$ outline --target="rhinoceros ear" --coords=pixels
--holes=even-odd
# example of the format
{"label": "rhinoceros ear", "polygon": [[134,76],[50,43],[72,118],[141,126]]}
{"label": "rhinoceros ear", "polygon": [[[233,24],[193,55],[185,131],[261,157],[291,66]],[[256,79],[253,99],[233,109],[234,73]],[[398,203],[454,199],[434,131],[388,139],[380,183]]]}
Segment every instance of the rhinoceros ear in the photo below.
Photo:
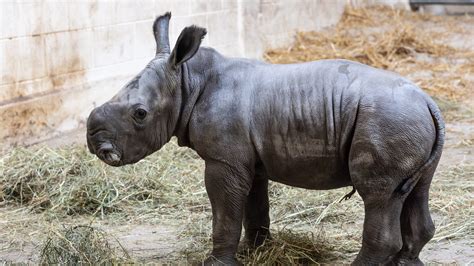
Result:
{"label": "rhinoceros ear", "polygon": [[193,25],[194,26],[187,27],[182,31],[178,39],[169,59],[171,66],[175,68],[179,66],[191,58],[198,50],[202,40],[207,32],[205,28],[201,28]]}
{"label": "rhinoceros ear", "polygon": [[171,14],[172,13],[168,12],[156,18],[153,25],[153,31],[156,43],[156,55],[163,54],[169,55],[170,53],[169,36],[169,21],[171,17]]}

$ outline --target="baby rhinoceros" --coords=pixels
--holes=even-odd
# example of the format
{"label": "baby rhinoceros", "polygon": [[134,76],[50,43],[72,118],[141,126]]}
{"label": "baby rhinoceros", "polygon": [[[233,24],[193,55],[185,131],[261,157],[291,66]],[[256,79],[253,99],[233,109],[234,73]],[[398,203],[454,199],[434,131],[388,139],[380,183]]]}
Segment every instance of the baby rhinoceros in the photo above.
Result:
{"label": "baby rhinoceros", "polygon": [[196,151],[205,162],[205,184],[212,208],[213,220],[213,251],[204,264],[238,264],[235,256],[243,225],[247,242],[259,246],[270,236],[269,224],[268,180],[303,188],[319,190],[353,186],[363,199],[365,208],[362,247],[353,264],[421,264],[419,254],[424,245],[432,238],[435,230],[428,208],[428,194],[431,181],[441,155],[444,138],[444,124],[439,109],[431,98],[411,82],[393,73],[345,60],[323,60],[298,64],[276,65],[253,60],[224,57],[212,48],[199,48],[207,30],[196,26],[186,27],[181,33],[174,48],[170,50],[168,32],[171,13],[166,13],[155,20],[153,30],[156,41],[156,55],[141,72],[137,75],[109,101],[92,111],[87,122],[87,141],[89,149],[108,165],[117,166],[135,163],[161,148],[175,135],[180,146],[186,146]]}

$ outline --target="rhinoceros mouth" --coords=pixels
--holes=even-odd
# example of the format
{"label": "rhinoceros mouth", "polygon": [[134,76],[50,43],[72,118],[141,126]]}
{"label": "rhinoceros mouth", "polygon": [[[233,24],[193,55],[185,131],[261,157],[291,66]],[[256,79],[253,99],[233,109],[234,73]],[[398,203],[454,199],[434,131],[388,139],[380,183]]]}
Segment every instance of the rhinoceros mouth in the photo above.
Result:
{"label": "rhinoceros mouth", "polygon": [[108,143],[104,143],[102,144],[101,144],[97,151],[96,155],[103,161],[107,164],[113,166],[119,166],[123,164],[122,157],[120,153],[112,144]]}
{"label": "rhinoceros mouth", "polygon": [[114,152],[109,152],[105,154],[101,156],[100,156],[102,161],[103,161],[109,165],[114,166],[121,166],[122,164],[121,156]]}

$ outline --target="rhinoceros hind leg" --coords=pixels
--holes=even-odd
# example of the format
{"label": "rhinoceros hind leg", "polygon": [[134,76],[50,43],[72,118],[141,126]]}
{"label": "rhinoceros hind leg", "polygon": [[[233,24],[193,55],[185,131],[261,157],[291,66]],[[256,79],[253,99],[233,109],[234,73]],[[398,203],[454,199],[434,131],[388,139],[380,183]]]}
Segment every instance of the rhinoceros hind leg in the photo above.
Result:
{"label": "rhinoceros hind leg", "polygon": [[403,242],[403,246],[401,250],[393,260],[393,264],[398,265],[424,265],[419,258],[419,253],[428,241],[434,236],[435,228],[429,212],[428,201],[428,193],[432,174],[429,178],[423,179],[417,184],[404,203],[401,218],[401,229]]}
{"label": "rhinoceros hind leg", "polygon": [[387,197],[378,199],[370,198],[364,199],[365,213],[363,232],[362,247],[353,264],[354,265],[379,265],[389,263],[392,257],[396,255],[402,247],[402,240],[400,232],[400,217],[404,200]]}

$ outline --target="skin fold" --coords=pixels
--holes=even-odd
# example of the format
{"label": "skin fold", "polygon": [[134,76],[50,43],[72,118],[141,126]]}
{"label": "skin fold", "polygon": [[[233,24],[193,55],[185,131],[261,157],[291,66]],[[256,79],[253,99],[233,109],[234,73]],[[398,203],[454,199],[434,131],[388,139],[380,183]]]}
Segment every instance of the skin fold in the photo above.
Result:
{"label": "skin fold", "polygon": [[175,135],[180,145],[194,149],[205,162],[205,184],[212,208],[213,220],[213,249],[205,264],[238,264],[235,256],[243,225],[246,241],[251,245],[259,246],[270,236],[269,227],[268,179],[292,186],[318,190],[353,186],[364,200],[365,214],[362,247],[353,265],[406,264],[422,264],[418,256],[424,245],[432,238],[435,229],[428,208],[428,196],[429,186],[440,157],[444,140],[444,123],[438,108],[431,98],[411,82],[393,73],[346,60],[324,60],[299,64],[275,65],[253,60],[224,57],[212,48],[199,48],[207,30],[194,26],[184,28],[171,52],[168,39],[170,12],[156,18],[153,29],[157,45],[156,57],[112,99],[91,112],[87,122],[87,141],[89,150],[109,165],[118,166],[134,163],[158,150]]}

